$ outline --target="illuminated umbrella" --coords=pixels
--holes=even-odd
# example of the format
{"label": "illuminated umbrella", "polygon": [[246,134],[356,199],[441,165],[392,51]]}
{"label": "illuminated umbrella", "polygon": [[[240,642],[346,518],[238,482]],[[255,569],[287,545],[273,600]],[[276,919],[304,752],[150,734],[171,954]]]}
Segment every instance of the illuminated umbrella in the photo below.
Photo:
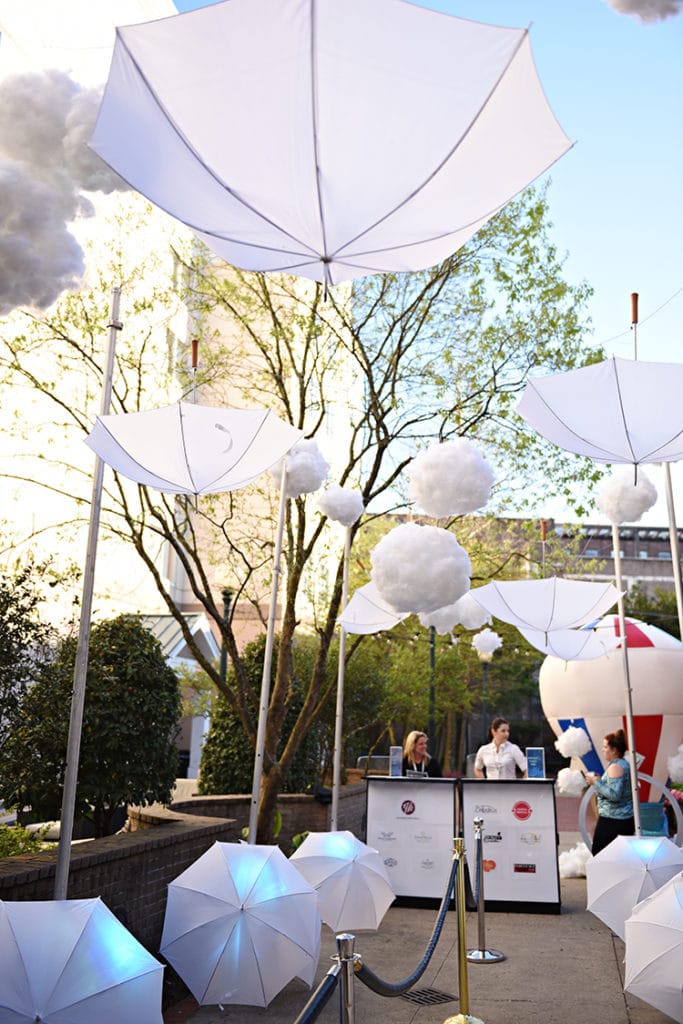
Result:
{"label": "illuminated umbrella", "polygon": [[127,930],[99,898],[77,900],[0,902],[0,1020],[5,1024],[31,1024],[42,1021],[51,1024],[119,1024],[123,1021],[134,1021],[138,1024],[163,1024],[161,1014],[163,967]]}
{"label": "illuminated umbrella", "polygon": [[553,115],[536,74],[527,31],[465,20],[395,0],[231,0],[173,17],[118,29],[110,74],[91,145],[131,186],[188,226],[228,263],[251,270],[284,271],[330,284],[376,272],[414,270],[435,264],[457,250],[491,217],[571,146]]}
{"label": "illuminated umbrella", "polygon": [[303,842],[292,855],[290,860],[317,892],[321,917],[335,932],[363,929],[376,929],[395,898],[395,894],[378,851],[361,842],[349,831],[309,833]]}
{"label": "illuminated umbrella", "polygon": [[170,884],[160,951],[183,979],[200,1004],[231,1004],[267,1006],[279,991],[296,976],[311,986],[316,970],[320,943],[320,919],[315,891],[276,846],[253,845],[217,842]]}
{"label": "illuminated umbrella", "polygon": [[683,958],[683,871],[663,885],[652,895],[637,905],[625,925],[626,954],[625,959],[625,990],[660,1010],[676,1021],[683,1022],[683,987],[681,983]]}
{"label": "illuminated umbrella", "polygon": [[611,583],[585,582],[552,577],[547,579],[533,580],[494,581],[481,587],[470,590],[470,595],[478,604],[492,615],[519,628],[539,631],[545,634],[558,629],[564,630],[583,626],[603,614],[617,602],[618,590]]}
{"label": "illuminated umbrella", "polygon": [[408,617],[408,613],[401,613],[392,608],[380,595],[375,584],[371,581],[356,590],[353,596],[340,615],[340,621],[347,633],[360,634],[370,634],[390,629],[401,621]]}
{"label": "illuminated umbrella", "polygon": [[618,836],[586,864],[587,892],[587,909],[605,923],[621,938],[625,939],[625,924],[637,903],[649,896],[675,875],[683,871],[683,851],[669,839],[662,836]]}

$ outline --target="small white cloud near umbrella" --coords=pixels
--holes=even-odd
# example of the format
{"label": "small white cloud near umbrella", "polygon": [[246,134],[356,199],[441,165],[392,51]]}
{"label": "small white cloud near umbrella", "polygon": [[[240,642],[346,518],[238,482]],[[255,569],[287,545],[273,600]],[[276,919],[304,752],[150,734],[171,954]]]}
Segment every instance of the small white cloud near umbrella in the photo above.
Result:
{"label": "small white cloud near umbrella", "polygon": [[354,525],[360,517],[364,509],[363,499],[361,494],[358,490],[342,487],[336,484],[331,484],[319,495],[318,506],[322,514],[348,528]]}
{"label": "small white cloud near umbrella", "polygon": [[431,447],[419,453],[408,466],[409,496],[429,515],[438,518],[466,514],[483,507],[489,501],[495,477],[493,470],[473,443],[468,438],[460,438]]}
{"label": "small white cloud near umbrella", "polygon": [[319,910],[322,920],[336,932],[365,929],[376,929],[395,898],[394,891],[378,851],[357,839],[350,831],[311,832],[292,855],[290,861],[317,892]]}
{"label": "small white cloud near umbrella", "polygon": [[558,795],[572,797],[581,797],[587,785],[586,779],[580,771],[568,767],[564,767],[558,772],[556,782]]}
{"label": "small white cloud near umbrella", "polygon": [[678,752],[667,759],[667,768],[672,783],[680,784],[683,783],[683,743],[678,748]]}
{"label": "small white cloud near umbrella", "polygon": [[556,739],[554,746],[564,758],[581,757],[591,750],[592,744],[587,732],[582,727],[570,726]]}
{"label": "small white cloud near umbrella", "polygon": [[485,628],[472,638],[472,645],[475,649],[482,660],[490,660],[490,656],[503,645],[503,641],[499,635],[489,628]]}
{"label": "small white cloud near umbrella", "polygon": [[642,468],[638,469],[637,481],[634,479],[634,467],[621,465],[614,468],[611,474],[600,482],[597,493],[597,505],[613,524],[638,522],[647,510],[653,506],[658,498],[656,489]]}
{"label": "small white cloud near umbrella", "polygon": [[[294,445],[287,456],[286,497],[291,498],[297,498],[305,494],[317,491],[322,485],[329,470],[329,464],[325,459],[315,439],[303,439]],[[269,471],[276,485],[280,487],[282,466],[280,462]]]}
{"label": "small white cloud near umbrella", "polygon": [[471,570],[470,558],[450,531],[433,526],[406,523],[395,528],[382,538],[371,553],[371,577],[381,597],[398,612],[429,613],[455,602],[469,589]]}

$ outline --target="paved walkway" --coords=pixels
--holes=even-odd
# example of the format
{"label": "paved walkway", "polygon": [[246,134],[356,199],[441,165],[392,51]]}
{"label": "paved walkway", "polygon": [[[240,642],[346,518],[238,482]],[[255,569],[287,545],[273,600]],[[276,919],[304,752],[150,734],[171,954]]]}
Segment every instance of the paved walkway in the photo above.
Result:
{"label": "paved walkway", "polygon": [[[624,944],[586,908],[586,879],[563,879],[561,885],[562,914],[488,913],[486,919],[486,947],[504,952],[506,959],[498,963],[468,965],[469,1013],[489,1024],[578,1024],[595,1021],[601,1024],[671,1024],[671,1019],[623,991]],[[440,1024],[459,1012],[456,914],[448,912],[440,939],[425,973],[412,990],[413,994],[430,989],[444,1001],[421,1005],[405,997],[390,998],[378,996],[356,979],[354,986],[356,1024]],[[437,916],[434,910],[391,907],[377,932],[357,933],[355,949],[367,967],[386,982],[402,982],[420,963]],[[303,984],[294,980],[266,1009],[240,1006],[199,1007],[191,996],[168,1010],[163,1017],[166,1024],[257,1024],[292,1024],[311,995]],[[336,951],[335,935],[324,925],[316,985],[326,972]],[[323,1024],[336,1024],[339,1020],[338,998],[335,992],[318,1019]],[[478,947],[477,914],[467,913],[467,946]],[[561,832],[560,850],[570,849],[581,838],[577,832]]]}

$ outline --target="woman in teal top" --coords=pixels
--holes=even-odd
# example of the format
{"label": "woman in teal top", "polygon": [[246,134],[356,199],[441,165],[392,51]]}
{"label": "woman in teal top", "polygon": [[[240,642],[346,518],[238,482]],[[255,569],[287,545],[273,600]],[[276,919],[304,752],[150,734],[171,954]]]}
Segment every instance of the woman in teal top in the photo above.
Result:
{"label": "woman in teal top", "polygon": [[592,852],[594,856],[607,846],[617,835],[634,835],[635,828],[629,764],[624,756],[626,749],[626,740],[622,729],[605,736],[603,743],[603,756],[609,765],[601,777],[594,773],[586,773],[586,778],[594,787],[597,799],[598,817],[592,843]]}

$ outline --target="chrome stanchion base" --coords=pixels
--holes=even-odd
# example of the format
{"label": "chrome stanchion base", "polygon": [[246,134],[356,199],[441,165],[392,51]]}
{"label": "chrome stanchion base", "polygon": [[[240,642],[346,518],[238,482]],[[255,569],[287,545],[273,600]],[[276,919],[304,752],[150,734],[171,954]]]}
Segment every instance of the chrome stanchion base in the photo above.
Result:
{"label": "chrome stanchion base", "polygon": [[486,963],[499,962],[506,959],[505,954],[496,950],[480,949],[467,950],[466,958],[468,962],[475,963]]}

